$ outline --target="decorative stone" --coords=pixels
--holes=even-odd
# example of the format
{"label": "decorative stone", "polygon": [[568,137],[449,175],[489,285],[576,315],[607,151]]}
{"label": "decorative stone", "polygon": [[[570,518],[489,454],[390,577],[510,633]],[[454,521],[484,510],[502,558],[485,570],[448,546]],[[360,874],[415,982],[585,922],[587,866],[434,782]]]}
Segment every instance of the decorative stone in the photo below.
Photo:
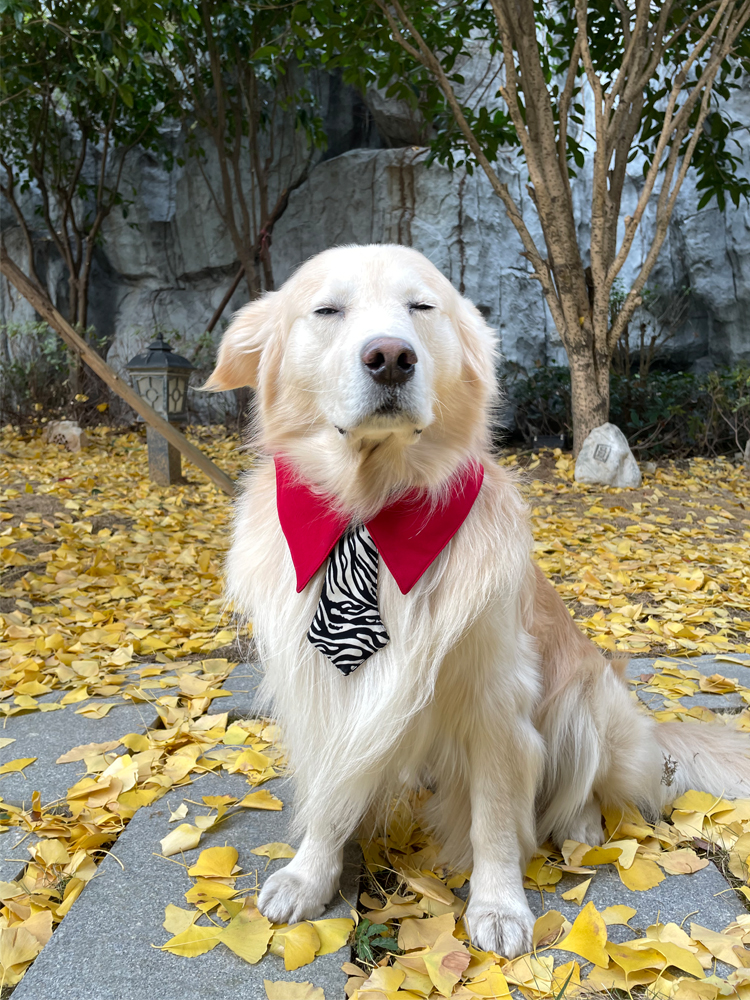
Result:
{"label": "decorative stone", "polygon": [[85,433],[77,422],[72,420],[51,421],[46,427],[43,433],[43,440],[47,442],[62,445],[70,452],[76,452],[88,446],[89,442]]}
{"label": "decorative stone", "polygon": [[592,430],[585,440],[577,459],[575,469],[575,478],[577,482],[589,484],[637,488],[642,484],[641,472],[629,447],[627,440],[621,430],[610,422]]}

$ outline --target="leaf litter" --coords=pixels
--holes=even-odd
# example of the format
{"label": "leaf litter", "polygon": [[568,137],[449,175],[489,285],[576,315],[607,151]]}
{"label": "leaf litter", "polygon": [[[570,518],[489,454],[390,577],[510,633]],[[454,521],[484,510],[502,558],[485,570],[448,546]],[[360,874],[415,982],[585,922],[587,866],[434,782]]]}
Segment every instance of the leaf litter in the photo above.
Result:
{"label": "leaf litter", "polygon": [[[205,715],[235,666],[226,657],[205,658],[234,640],[223,609],[219,567],[228,541],[228,507],[211,485],[160,489],[142,478],[144,447],[138,435],[93,430],[94,448],[75,456],[6,431],[15,459],[0,471],[0,603],[0,714],[70,709],[100,719],[118,699],[149,702],[159,715],[161,729],[73,748],[59,762],[82,761],[87,771],[60,803],[43,806],[36,791],[29,809],[0,801],[0,831],[17,828],[27,834],[29,859],[20,878],[0,884],[0,970],[4,987],[17,983],[97,870],[97,865],[137,809],[211,771],[242,772],[253,790],[243,797],[206,796],[199,807],[171,806],[161,852],[172,857],[199,845],[203,834],[243,808],[282,809],[281,801],[259,785],[285,769],[276,726],[264,720],[229,722],[226,715]],[[186,871],[192,882],[182,905],[166,906],[163,949],[189,958],[222,946],[253,965],[269,951],[283,957],[287,970],[300,968],[350,942],[368,941],[369,956],[343,965],[353,1000],[524,995],[532,999],[639,987],[650,997],[709,1000],[730,994],[750,998],[750,916],[741,915],[722,931],[658,923],[624,943],[609,940],[609,927],[628,927],[637,910],[626,906],[597,907],[585,898],[601,866],[612,866],[628,889],[647,892],[668,877],[688,877],[708,864],[710,852],[722,852],[738,890],[750,900],[750,804],[689,792],[673,804],[671,815],[652,826],[636,811],[605,816],[607,841],[601,849],[569,841],[559,850],[544,844],[527,868],[525,885],[551,901],[565,872],[582,874],[581,882],[561,896],[580,907],[573,924],[551,907],[535,923],[533,953],[513,960],[472,948],[462,923],[464,900],[455,894],[469,877],[438,868],[438,847],[413,818],[425,792],[394,806],[387,836],[362,843],[370,885],[350,918],[273,925],[257,911],[257,885],[246,885],[233,846],[207,848]],[[554,452],[554,474],[525,484],[533,509],[536,558],[574,609],[580,625],[603,649],[697,654],[750,652],[749,481],[727,462],[694,460],[686,471],[669,464],[648,478],[638,502],[618,491],[575,485],[570,457]],[[750,706],[750,691],[723,675],[706,678],[682,663],[664,660],[639,685],[666,699],[657,716],[722,724],[721,716],[703,707],[687,708],[679,700],[699,692],[738,693]],[[264,982],[268,998],[325,1000],[322,989],[311,983]],[[200,442],[224,467],[237,472],[233,440]],[[293,856],[288,844],[259,845],[252,853],[270,858]],[[3,768],[33,774],[34,758],[19,758]],[[724,980],[714,973],[717,961],[732,969]],[[555,964],[558,950],[576,958]],[[750,732],[748,709],[737,720]]]}

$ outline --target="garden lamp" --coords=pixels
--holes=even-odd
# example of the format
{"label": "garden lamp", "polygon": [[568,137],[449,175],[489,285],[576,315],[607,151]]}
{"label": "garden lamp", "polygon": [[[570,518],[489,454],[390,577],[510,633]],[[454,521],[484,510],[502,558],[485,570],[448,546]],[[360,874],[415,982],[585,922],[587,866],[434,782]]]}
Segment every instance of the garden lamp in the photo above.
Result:
{"label": "garden lamp", "polygon": [[[190,373],[195,368],[187,359],[174,352],[159,334],[143,353],[132,358],[125,367],[131,375],[134,386],[139,395],[163,417],[174,424],[187,420],[187,390]],[[147,431],[149,470],[150,478],[163,486],[181,481],[181,453],[152,427],[148,426]]]}

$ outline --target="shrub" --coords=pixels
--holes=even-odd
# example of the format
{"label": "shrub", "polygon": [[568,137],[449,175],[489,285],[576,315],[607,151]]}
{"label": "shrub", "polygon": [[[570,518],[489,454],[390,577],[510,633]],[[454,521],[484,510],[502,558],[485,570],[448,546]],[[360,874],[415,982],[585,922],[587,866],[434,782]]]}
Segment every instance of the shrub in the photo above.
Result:
{"label": "shrub", "polygon": [[[645,378],[637,374],[630,377],[614,372],[610,376],[610,420],[624,432],[634,452],[641,458],[666,454],[679,457],[697,454],[712,456],[741,451],[750,437],[750,364],[744,362],[699,376],[686,372],[650,371]],[[535,435],[564,434],[569,440],[572,436],[572,423],[569,370],[552,364],[526,375],[521,368],[511,369],[504,377],[506,392],[515,411],[516,429],[527,445],[532,445]]]}
{"label": "shrub", "polygon": [[83,426],[99,422],[108,405],[108,392],[105,385],[87,366],[81,365],[53,330],[45,323],[26,322],[0,325],[0,422],[25,427],[54,418],[77,419]]}

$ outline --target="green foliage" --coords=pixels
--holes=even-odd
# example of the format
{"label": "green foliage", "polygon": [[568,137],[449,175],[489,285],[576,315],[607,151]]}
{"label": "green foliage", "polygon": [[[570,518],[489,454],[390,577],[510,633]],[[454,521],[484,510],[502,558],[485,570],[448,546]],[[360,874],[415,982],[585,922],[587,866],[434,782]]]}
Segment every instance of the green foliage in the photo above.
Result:
{"label": "green foliage", "polygon": [[[685,372],[651,371],[645,379],[638,375],[627,377],[613,372],[610,379],[611,405],[610,420],[624,432],[638,458],[668,454],[672,456],[731,454],[743,450],[750,437],[750,364],[745,362],[698,376]],[[517,427],[527,445],[532,445],[535,435],[563,434],[570,439],[572,435],[572,423],[569,369],[551,364],[527,375],[518,367],[509,371],[504,378],[507,394],[515,409]]]}
{"label": "green foliage", "polygon": [[[154,0],[124,0],[116,5],[87,0],[4,0],[0,13],[0,192],[10,201],[29,245],[37,225],[43,225],[70,275],[70,321],[86,327],[87,294],[93,249],[100,237],[102,223],[116,205],[128,209],[121,190],[124,158],[136,145],[153,150],[163,149],[159,130],[168,97],[164,75],[154,55],[165,43],[164,6]],[[31,258],[28,265],[32,277],[36,277]]]}
{"label": "green foliage", "polygon": [[[169,41],[162,54],[176,108],[206,131],[220,129],[228,156],[232,156],[237,136],[257,140],[257,133],[269,130],[278,111],[292,115],[297,129],[303,132],[311,145],[325,147],[325,136],[314,96],[302,80],[290,80],[294,63],[307,63],[311,57],[310,14],[305,5],[238,4],[230,0],[208,0],[199,6],[188,0],[165,0]],[[194,130],[190,134],[192,153],[203,156],[199,135]]]}
{"label": "green foliage", "polygon": [[67,384],[71,356],[58,336],[44,323],[9,324],[0,328],[0,343],[4,343],[4,357],[0,362],[0,421],[22,424],[37,418],[44,411],[56,411],[65,404],[70,393]]}
{"label": "green foliage", "polygon": [[[84,369],[82,381],[78,379],[77,359],[53,330],[43,322],[0,324],[0,421],[23,427],[43,423],[50,419],[74,419],[85,425],[102,422],[108,409],[109,393],[103,382],[88,368]],[[88,341],[97,349],[104,347],[91,327],[86,333]]]}
{"label": "green foliage", "polygon": [[[318,0],[307,5],[319,25],[321,50],[328,64],[343,67],[345,80],[364,88],[375,84],[420,109],[435,131],[431,154],[451,168],[463,165],[471,172],[476,163],[443,95],[427,71],[394,40],[383,10],[374,2]],[[462,69],[479,43],[492,55],[498,55],[500,41],[491,3],[405,2],[405,11],[432,51],[440,54],[441,63],[460,100],[462,110],[485,154],[493,163],[501,148],[514,148],[521,155],[518,138],[496,84],[480,88],[480,96],[461,97]],[[750,194],[750,182],[737,172],[742,162],[736,137],[745,127],[730,115],[724,102],[740,85],[750,65],[750,30],[745,29],[732,57],[722,64],[714,85],[711,111],[698,140],[693,159],[702,207],[714,199],[723,211],[727,197],[736,205]],[[628,156],[644,155],[644,173],[653,161],[663,120],[663,103],[678,70],[715,13],[715,7],[700,0],[687,0],[673,5],[664,25],[664,38],[674,39],[654,68],[646,88],[639,130]],[[535,11],[542,67],[558,128],[562,80],[570,63],[577,32],[574,0],[535,0]],[[626,46],[620,11],[626,7],[607,0],[590,0],[588,7],[588,42],[594,68],[606,86],[622,65]],[[587,139],[583,102],[584,73],[580,67],[572,98],[566,149],[571,177],[583,166]],[[683,94],[700,78],[706,63],[705,52],[693,61],[683,87]],[[662,3],[649,4],[652,27],[662,15]],[[693,122],[698,118],[699,103],[693,111]]]}
{"label": "green foliage", "polygon": [[378,961],[383,951],[394,953],[400,953],[397,941],[392,935],[392,931],[387,925],[372,923],[366,918],[362,917],[356,928],[354,938],[354,948],[357,958],[362,962],[374,964]]}

